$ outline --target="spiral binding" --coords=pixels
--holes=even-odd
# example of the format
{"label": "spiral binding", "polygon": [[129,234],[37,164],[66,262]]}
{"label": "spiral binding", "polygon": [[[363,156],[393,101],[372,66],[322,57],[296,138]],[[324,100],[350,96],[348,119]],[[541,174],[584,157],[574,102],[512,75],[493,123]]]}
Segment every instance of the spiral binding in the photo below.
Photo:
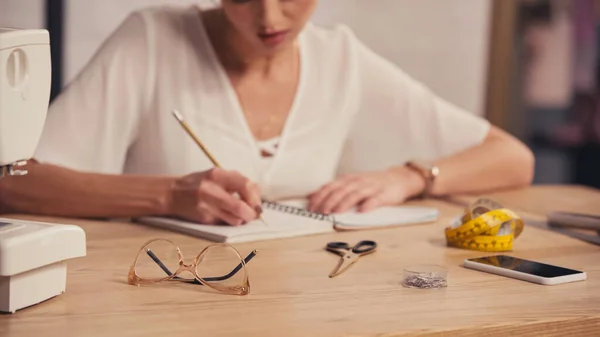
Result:
{"label": "spiral binding", "polygon": [[296,215],[315,219],[320,220],[326,220],[335,223],[335,217],[332,215],[327,215],[322,213],[314,212],[309,211],[305,209],[288,205],[282,204],[275,202],[263,200],[262,203],[263,207],[266,208],[282,212]]}

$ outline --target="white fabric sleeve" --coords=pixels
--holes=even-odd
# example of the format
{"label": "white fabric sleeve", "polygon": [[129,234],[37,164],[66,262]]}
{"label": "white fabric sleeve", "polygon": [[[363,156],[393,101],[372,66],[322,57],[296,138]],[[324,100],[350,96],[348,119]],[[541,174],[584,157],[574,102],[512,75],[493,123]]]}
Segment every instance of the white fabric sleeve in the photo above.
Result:
{"label": "white fabric sleeve", "polygon": [[83,171],[115,174],[122,173],[128,149],[135,140],[142,114],[148,104],[150,76],[149,49],[144,20],[141,14],[136,12],[130,15],[110,36],[100,47],[87,65],[53,102],[49,109],[45,126],[35,156],[36,160]]}
{"label": "white fabric sleeve", "polygon": [[[379,170],[402,164],[411,159],[433,160],[448,156],[481,143],[485,138],[490,128],[490,123],[482,117],[466,111],[432,93],[429,89],[408,75],[391,62],[376,54],[357,39],[350,33],[354,60],[353,65],[358,68],[359,94],[361,98],[360,109],[353,122],[341,160],[339,170],[343,173],[362,171]],[[460,79],[456,79],[457,85],[460,85]]]}

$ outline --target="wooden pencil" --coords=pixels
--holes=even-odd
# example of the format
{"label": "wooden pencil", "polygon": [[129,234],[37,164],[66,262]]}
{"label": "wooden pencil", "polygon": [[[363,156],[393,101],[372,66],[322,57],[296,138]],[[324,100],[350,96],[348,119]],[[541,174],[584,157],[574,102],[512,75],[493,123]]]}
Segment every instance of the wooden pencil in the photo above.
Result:
{"label": "wooden pencil", "polygon": [[[215,167],[222,168],[220,164],[196,135],[185,121],[182,116],[176,109],[172,111],[173,116],[177,119],[179,123],[184,129],[187,133],[194,141],[200,148],[213,164]],[[268,226],[261,213],[259,213],[259,218],[264,224]]]}

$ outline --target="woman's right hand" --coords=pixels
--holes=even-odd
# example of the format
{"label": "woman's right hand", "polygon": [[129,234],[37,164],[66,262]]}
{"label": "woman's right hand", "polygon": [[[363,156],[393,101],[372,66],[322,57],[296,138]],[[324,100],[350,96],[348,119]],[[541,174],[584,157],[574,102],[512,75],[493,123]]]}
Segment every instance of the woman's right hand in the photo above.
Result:
{"label": "woman's right hand", "polygon": [[214,168],[208,171],[190,174],[176,180],[171,189],[170,206],[170,214],[191,221],[207,224],[215,224],[223,222],[233,226],[239,226],[253,220],[257,219],[262,210],[261,205],[261,192],[257,185],[239,173],[218,168]]}

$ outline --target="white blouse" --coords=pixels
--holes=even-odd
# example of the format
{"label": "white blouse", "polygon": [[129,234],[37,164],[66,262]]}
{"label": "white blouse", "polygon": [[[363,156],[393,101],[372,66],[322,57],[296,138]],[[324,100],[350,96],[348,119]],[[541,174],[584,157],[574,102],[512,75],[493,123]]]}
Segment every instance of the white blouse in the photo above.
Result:
{"label": "white blouse", "polygon": [[[344,25],[324,29],[309,23],[300,36],[301,68],[300,81],[292,108],[276,147],[254,139],[232,86],[213,49],[196,7],[155,7],[134,12],[104,43],[87,66],[52,104],[36,155],[37,160],[79,170],[111,174],[181,175],[211,168],[211,163],[171,115],[173,108],[178,110],[225,169],[237,170],[259,184],[267,198],[304,196],[343,173],[379,170],[404,163],[411,158],[432,159],[447,156],[482,142],[490,128],[487,121],[436,96],[393,64],[371,51]],[[270,158],[260,154],[265,147],[275,151]]]}

